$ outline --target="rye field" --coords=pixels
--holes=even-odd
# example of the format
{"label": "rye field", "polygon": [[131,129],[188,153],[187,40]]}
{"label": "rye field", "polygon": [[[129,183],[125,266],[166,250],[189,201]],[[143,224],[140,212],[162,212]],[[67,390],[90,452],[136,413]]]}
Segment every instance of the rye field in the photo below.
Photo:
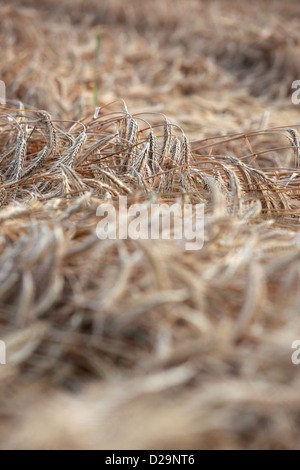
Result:
{"label": "rye field", "polygon": [[[298,0],[240,2],[233,0],[196,1],[192,0],[85,0],[0,1],[0,79],[6,90],[0,105],[0,449],[300,449],[300,21]],[[182,239],[169,238],[99,237],[99,208],[110,207],[119,215],[121,199],[129,209],[141,204],[147,212],[155,204],[204,208],[203,242],[200,249],[187,249]]]}

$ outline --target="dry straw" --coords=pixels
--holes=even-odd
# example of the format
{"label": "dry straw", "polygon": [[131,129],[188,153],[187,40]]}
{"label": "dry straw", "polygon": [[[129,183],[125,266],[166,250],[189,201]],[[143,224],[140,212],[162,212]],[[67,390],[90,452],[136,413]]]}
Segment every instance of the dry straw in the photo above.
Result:
{"label": "dry straw", "polygon": [[[1,368],[3,390],[12,382],[28,375],[38,386],[75,388],[79,380],[107,380],[107,394],[111,393],[108,379],[118,371],[140,378],[139,367],[147,369],[149,390],[167,397],[169,388],[183,387],[184,392],[164,409],[164,419],[169,419],[180,404],[189,416],[196,414],[202,423],[200,409],[205,409],[219,419],[215,400],[220,400],[229,415],[226,422],[236,415],[243,424],[243,403],[248,399],[246,383],[253,372],[242,372],[247,348],[260,355],[261,367],[269,360],[268,341],[275,341],[279,358],[286,350],[285,368],[292,378],[295,370],[289,361],[290,331],[280,335],[280,325],[288,325],[292,314],[297,308],[297,271],[283,260],[288,256],[299,258],[300,243],[297,234],[298,209],[299,205],[293,169],[252,167],[250,157],[228,155],[208,156],[199,140],[196,149],[180,131],[163,117],[149,130],[139,126],[142,117],[130,116],[126,139],[121,141],[115,126],[124,126],[124,113],[114,112],[113,120],[109,111],[85,118],[83,131],[79,132],[80,123],[64,130],[45,113],[25,109],[26,123],[17,133],[3,125],[3,133],[14,132],[10,152],[6,139],[0,150],[3,155],[1,173],[1,308],[2,338],[7,342],[9,358],[21,368],[6,378],[7,369]],[[97,240],[96,234],[96,207],[109,197],[116,208],[119,194],[129,196],[129,202],[204,202],[206,215],[205,246],[198,252],[184,252],[184,248],[172,241]],[[122,399],[134,413],[138,412],[130,401],[137,395],[144,405],[144,414],[150,419],[154,396],[133,386]],[[238,368],[238,378],[228,378],[222,395],[218,395],[218,380],[212,369],[221,370],[224,359],[228,367]],[[261,404],[264,395],[257,383],[251,416],[272,418]],[[117,396],[105,395],[112,416],[118,419],[122,411]],[[210,155],[227,141],[210,140]],[[15,119],[16,112],[8,107],[2,117]],[[23,437],[17,435],[6,441],[21,446]],[[273,398],[283,406],[283,388]],[[200,436],[204,431],[200,425],[193,424],[193,432]],[[262,331],[268,326],[272,339],[263,338]],[[207,372],[210,377],[204,389],[200,384]],[[267,373],[282,369],[268,363]],[[111,445],[100,431],[99,443]],[[131,443],[123,436],[118,441],[125,447]],[[46,119],[46,127],[37,126],[41,116]],[[59,406],[59,396],[53,395],[53,406]],[[138,444],[144,446],[148,438],[145,433]],[[235,395],[230,397],[227,387],[230,383]],[[205,417],[205,426],[211,426],[210,417]],[[209,356],[215,358],[215,366],[210,365]],[[271,314],[281,307],[281,316]],[[268,290],[280,282],[280,289]],[[20,421],[26,427],[26,414]],[[92,398],[95,391],[84,392]],[[160,377],[156,369],[166,371]],[[25,439],[25,447],[33,445]],[[276,262],[276,271],[270,268]],[[179,441],[173,436],[173,445]]]}
{"label": "dry straw", "polygon": [[[131,1],[124,7],[123,1],[62,0],[56,9],[49,0],[3,3],[0,7],[1,75],[7,86],[7,107],[0,105],[0,338],[7,346],[7,366],[0,365],[0,448],[176,449],[207,448],[228,449],[299,449],[299,367],[291,362],[292,342],[300,336],[299,139],[299,108],[291,103],[291,81],[300,79],[298,1],[251,2],[172,0]],[[205,207],[205,242],[202,250],[186,251],[180,240],[99,240],[96,234],[98,205],[109,202],[118,210],[118,196],[127,196],[128,205],[139,203],[203,203]],[[99,100],[95,113],[91,110],[97,31],[101,22],[101,51],[97,61]],[[122,95],[127,102],[111,102]]]}

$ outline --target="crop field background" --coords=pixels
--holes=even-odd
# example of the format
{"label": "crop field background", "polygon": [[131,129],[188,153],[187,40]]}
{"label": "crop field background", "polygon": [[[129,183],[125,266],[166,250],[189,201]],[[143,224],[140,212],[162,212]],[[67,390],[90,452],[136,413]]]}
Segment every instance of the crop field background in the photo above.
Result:
{"label": "crop field background", "polygon": [[[300,338],[300,105],[292,103],[293,82],[300,79],[300,22],[298,1],[256,1],[130,0],[0,1],[0,80],[6,84],[6,104],[0,104],[0,339],[6,347],[6,364],[0,364],[0,449],[300,449],[300,365],[292,361],[292,344]],[[142,202],[148,207],[152,203],[205,204],[204,247],[199,250],[188,250],[177,240],[132,239],[100,240],[96,235],[98,205],[109,202],[117,208],[119,196],[126,196],[129,205]]]}

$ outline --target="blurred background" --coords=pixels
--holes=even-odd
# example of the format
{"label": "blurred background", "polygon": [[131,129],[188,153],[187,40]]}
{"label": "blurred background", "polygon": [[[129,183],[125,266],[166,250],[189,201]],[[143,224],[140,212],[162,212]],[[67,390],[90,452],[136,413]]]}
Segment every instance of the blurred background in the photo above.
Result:
{"label": "blurred background", "polygon": [[62,119],[76,119],[89,112],[96,102],[101,106],[119,98],[124,98],[131,112],[161,111],[181,124],[190,136],[222,133],[258,127],[265,124],[274,125],[286,118],[290,121],[298,118],[299,111],[291,103],[291,83],[300,77],[299,53],[300,36],[297,1],[261,1],[243,2],[228,0],[206,2],[194,0],[153,0],[141,1],[101,0],[71,1],[29,0],[0,2],[0,41],[1,47],[0,78],[6,82],[8,98],[17,98],[32,106],[45,109]]}

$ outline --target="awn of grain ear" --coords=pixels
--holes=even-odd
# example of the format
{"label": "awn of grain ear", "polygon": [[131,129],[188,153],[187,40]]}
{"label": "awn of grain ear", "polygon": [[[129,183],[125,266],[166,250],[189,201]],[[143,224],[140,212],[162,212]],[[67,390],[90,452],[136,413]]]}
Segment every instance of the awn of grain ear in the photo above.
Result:
{"label": "awn of grain ear", "polygon": [[128,149],[126,150],[123,163],[123,171],[126,172],[130,164],[131,160],[135,153],[135,147],[137,143],[138,137],[138,126],[136,121],[134,118],[130,118],[128,129],[127,142]]}
{"label": "awn of grain ear", "polygon": [[128,132],[128,123],[129,119],[128,117],[129,115],[127,106],[125,102],[124,101],[123,110],[123,116],[121,121],[120,132],[121,143],[127,138]]}
{"label": "awn of grain ear", "polygon": [[148,156],[149,152],[149,142],[147,142],[144,146],[140,153],[136,155],[133,161],[132,166],[136,171],[140,173],[143,172],[144,167],[147,165]]}
{"label": "awn of grain ear", "polygon": [[20,134],[17,139],[17,142],[15,151],[12,159],[12,163],[11,163],[7,173],[9,176],[11,181],[17,181],[21,175],[22,174],[23,166],[26,154],[26,127]]}
{"label": "awn of grain ear", "polygon": [[179,165],[180,159],[180,153],[181,147],[179,139],[176,136],[172,144],[170,152],[171,161],[173,164],[174,165]]}
{"label": "awn of grain ear", "polygon": [[240,182],[238,177],[235,171],[228,166],[230,165],[222,165],[222,167],[229,180],[229,182],[231,190],[231,195],[234,201],[232,210],[233,214],[239,214],[243,204],[242,191]]}
{"label": "awn of grain ear", "polygon": [[51,119],[52,119],[50,114],[43,110],[40,110],[36,113],[43,118],[42,122],[45,122],[49,135],[50,139],[50,152],[55,153],[56,149],[56,132],[55,127],[52,122]]}
{"label": "awn of grain ear", "polygon": [[151,129],[149,133],[148,139],[149,143],[148,160],[148,164],[151,170],[152,174],[155,174],[157,170],[157,140],[155,135],[152,129]]}
{"label": "awn of grain ear", "polygon": [[81,191],[83,192],[87,190],[86,186],[78,174],[75,169],[71,168],[66,165],[60,163],[60,167],[68,182],[69,186],[71,186],[80,193]]}
{"label": "awn of grain ear", "polygon": [[167,156],[171,153],[170,152],[172,141],[172,137],[171,126],[168,120],[165,117],[164,127],[163,138],[163,142],[161,152],[160,160],[160,164],[163,165]]}
{"label": "awn of grain ear", "polygon": [[170,151],[170,161],[167,165],[167,167],[170,167],[166,173],[162,175],[160,180],[159,187],[159,191],[166,192],[171,192],[174,188],[176,173],[176,168],[180,162],[180,143],[179,138],[175,137],[171,146]]}
{"label": "awn of grain ear", "polygon": [[62,163],[68,166],[72,167],[76,166],[77,160],[84,145],[86,140],[87,136],[85,131],[82,131],[78,136],[74,143],[73,144],[68,150],[66,154],[66,155],[61,158],[60,163]]}
{"label": "awn of grain ear", "polygon": [[[294,149],[294,167],[299,170],[300,166],[300,141],[299,134],[296,129],[287,129],[287,132],[290,134],[291,138],[291,142]],[[288,166],[290,166],[289,164],[288,162]]]}
{"label": "awn of grain ear", "polygon": [[49,150],[47,146],[45,146],[37,155],[34,161],[30,166],[22,175],[22,177],[27,177],[31,175],[37,171],[37,170],[43,166],[45,160],[47,155],[48,155],[48,150]]}
{"label": "awn of grain ear", "polygon": [[125,184],[121,181],[121,179],[114,175],[110,172],[103,169],[101,169],[101,172],[111,183],[122,191],[127,194],[129,194],[132,192],[130,188]]}
{"label": "awn of grain ear", "polygon": [[185,134],[182,135],[181,146],[181,153],[180,158],[182,166],[184,164],[188,166],[190,163],[191,153],[189,143]]}

